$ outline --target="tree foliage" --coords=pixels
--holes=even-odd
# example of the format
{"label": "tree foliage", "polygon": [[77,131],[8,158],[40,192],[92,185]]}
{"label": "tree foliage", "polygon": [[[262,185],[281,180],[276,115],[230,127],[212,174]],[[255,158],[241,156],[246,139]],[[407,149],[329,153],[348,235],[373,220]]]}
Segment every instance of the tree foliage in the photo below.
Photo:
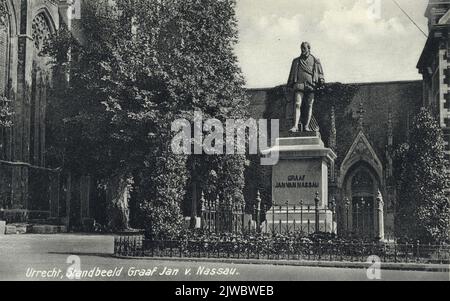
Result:
{"label": "tree foliage", "polygon": [[423,243],[436,243],[448,240],[450,215],[450,202],[445,192],[446,186],[446,161],[444,155],[444,145],[443,134],[439,125],[429,112],[424,107],[416,117],[411,130],[411,142],[407,145],[402,145],[397,154],[397,163],[401,171],[399,182],[399,196],[396,213],[396,232],[398,236],[406,240],[419,241]]}
{"label": "tree foliage", "polygon": [[[132,175],[134,186],[133,198],[140,209],[138,226],[144,227],[155,237],[166,237],[175,234],[182,226],[181,203],[185,196],[187,180],[192,171],[186,164],[187,156],[173,154],[170,148],[172,136],[171,123],[180,118],[193,119],[194,111],[201,111],[206,119],[212,117],[224,121],[228,118],[240,118],[245,116],[245,97],[244,84],[233,49],[237,37],[234,0],[176,0],[170,1],[116,0],[114,5],[108,5],[102,1],[87,1],[83,8],[83,41],[77,41],[62,31],[54,38],[50,51],[56,59],[56,68],[63,71],[66,66],[65,52],[60,49],[67,49],[72,60],[70,67],[70,86],[55,92],[58,100],[53,105],[54,135],[59,137],[60,144],[54,147],[54,156],[64,161],[67,168],[97,175],[104,182],[109,182],[112,175]],[[243,159],[239,157],[207,157],[199,156],[193,159],[210,171],[216,170],[225,194],[242,200],[243,176]]]}

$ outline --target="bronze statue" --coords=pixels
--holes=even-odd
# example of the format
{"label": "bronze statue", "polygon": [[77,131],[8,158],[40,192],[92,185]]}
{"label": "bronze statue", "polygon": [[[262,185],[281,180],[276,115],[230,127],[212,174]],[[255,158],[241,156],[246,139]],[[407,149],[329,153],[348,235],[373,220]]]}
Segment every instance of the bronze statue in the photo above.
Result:
{"label": "bronze statue", "polygon": [[294,125],[290,132],[298,132],[300,123],[302,104],[304,99],[306,101],[307,113],[307,120],[303,123],[303,129],[308,132],[311,131],[310,124],[312,117],[315,92],[319,89],[324,86],[325,82],[323,69],[320,61],[311,54],[311,45],[307,42],[303,42],[301,45],[301,54],[299,58],[294,59],[292,65],[288,82],[288,87],[293,89],[294,95],[295,117]]}

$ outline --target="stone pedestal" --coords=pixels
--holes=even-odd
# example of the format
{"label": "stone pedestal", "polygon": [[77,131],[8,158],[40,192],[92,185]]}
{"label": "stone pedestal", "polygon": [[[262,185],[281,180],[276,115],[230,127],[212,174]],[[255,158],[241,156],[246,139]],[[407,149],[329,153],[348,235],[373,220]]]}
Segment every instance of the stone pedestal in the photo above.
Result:
{"label": "stone pedestal", "polygon": [[196,227],[194,228],[196,229],[200,229],[201,227],[201,217],[197,217],[196,216],[195,221],[191,222],[192,218],[193,217],[185,217],[184,223],[184,227],[187,229],[188,229],[192,226]]}
{"label": "stone pedestal", "polygon": [[273,207],[266,213],[266,221],[262,226],[263,231],[271,232],[284,233],[288,230],[293,231],[295,226],[295,231],[301,231],[311,233],[316,232],[316,222],[318,218],[319,232],[336,232],[335,218],[332,211],[328,210],[328,183],[329,171],[334,172],[335,153],[330,149],[326,148],[318,133],[303,133],[290,137],[277,139],[276,144],[268,150],[264,154],[273,156],[273,152],[278,152],[280,160],[273,168],[272,177],[272,197]]}
{"label": "stone pedestal", "polygon": [[[262,233],[277,233],[298,232],[302,232],[306,234],[311,234],[316,232],[316,210],[312,207],[308,212],[308,207],[295,207],[295,211],[293,206],[276,206],[266,213],[267,220],[261,224]],[[337,224],[335,220],[335,215],[329,209],[319,209],[319,232],[336,233],[337,228]]]}

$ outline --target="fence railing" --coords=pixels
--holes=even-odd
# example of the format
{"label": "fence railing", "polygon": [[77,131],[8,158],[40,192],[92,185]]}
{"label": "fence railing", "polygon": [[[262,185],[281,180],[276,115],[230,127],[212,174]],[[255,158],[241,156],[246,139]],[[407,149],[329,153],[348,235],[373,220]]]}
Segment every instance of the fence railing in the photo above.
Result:
{"label": "fence railing", "polygon": [[319,232],[324,233],[337,233],[337,216],[336,211],[332,208],[326,208],[322,209],[309,205],[291,206],[287,201],[286,206],[273,206],[268,212],[264,211],[266,215],[266,219],[259,224],[264,233],[277,234],[290,234],[295,233],[310,234]]}
{"label": "fence railing", "polygon": [[[291,204],[287,201],[284,206],[275,205],[271,206],[266,206],[261,203],[261,198],[258,191],[258,195],[255,204],[249,208],[241,204],[236,204],[231,201],[227,202],[220,202],[219,198],[215,201],[205,200],[203,193],[200,201],[201,209],[201,228],[210,232],[219,233],[242,233],[248,231],[255,231],[275,234],[299,232],[309,234],[317,232],[337,233],[337,218],[335,202],[331,201],[326,208],[319,208],[313,205],[304,205],[302,200],[299,204]],[[320,221],[318,217],[322,217]]]}
{"label": "fence railing", "polygon": [[326,261],[366,262],[370,256],[378,256],[382,262],[405,263],[446,264],[450,264],[450,245],[396,244],[327,242],[315,242],[302,240],[296,241],[283,241],[269,240],[258,242],[215,242],[182,240],[174,241],[158,241],[146,240],[141,237],[116,237],[114,245],[115,255],[130,257],[178,258],[241,259],[274,260]]}
{"label": "fence railing", "polygon": [[201,202],[201,228],[208,231],[218,233],[230,232],[233,233],[241,233],[248,229],[252,229],[254,216],[251,214],[246,214],[244,205],[238,204],[233,204],[232,202],[224,203],[220,203],[219,200],[213,201],[205,201],[203,196]]}

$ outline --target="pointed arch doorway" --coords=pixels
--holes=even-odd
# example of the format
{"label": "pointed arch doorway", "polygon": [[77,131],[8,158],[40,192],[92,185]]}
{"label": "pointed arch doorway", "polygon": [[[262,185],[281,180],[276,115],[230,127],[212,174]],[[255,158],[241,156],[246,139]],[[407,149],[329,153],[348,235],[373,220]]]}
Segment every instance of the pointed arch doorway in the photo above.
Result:
{"label": "pointed arch doorway", "polygon": [[376,200],[380,184],[380,180],[371,166],[363,161],[359,161],[349,172],[345,180],[344,193],[350,202],[347,219],[346,232],[355,237],[359,237],[371,239],[377,237],[376,228]]}
{"label": "pointed arch doorway", "polygon": [[367,168],[360,167],[354,175],[351,182],[351,197],[353,206],[352,207],[352,221],[355,226],[353,233],[356,229],[356,235],[362,237],[369,237],[373,236],[375,228],[374,221],[375,197],[376,189],[374,185],[374,180]]}
{"label": "pointed arch doorway", "polygon": [[366,136],[361,128],[340,167],[340,176],[338,182],[338,186],[341,190],[341,198],[342,202],[340,208],[344,218],[341,218],[339,223],[341,231],[349,236],[363,237],[369,239],[376,239],[379,235],[378,230],[380,227],[380,222],[384,224],[384,219],[380,219],[378,215],[378,193],[384,191],[384,183],[383,179],[384,171],[383,165]]}

